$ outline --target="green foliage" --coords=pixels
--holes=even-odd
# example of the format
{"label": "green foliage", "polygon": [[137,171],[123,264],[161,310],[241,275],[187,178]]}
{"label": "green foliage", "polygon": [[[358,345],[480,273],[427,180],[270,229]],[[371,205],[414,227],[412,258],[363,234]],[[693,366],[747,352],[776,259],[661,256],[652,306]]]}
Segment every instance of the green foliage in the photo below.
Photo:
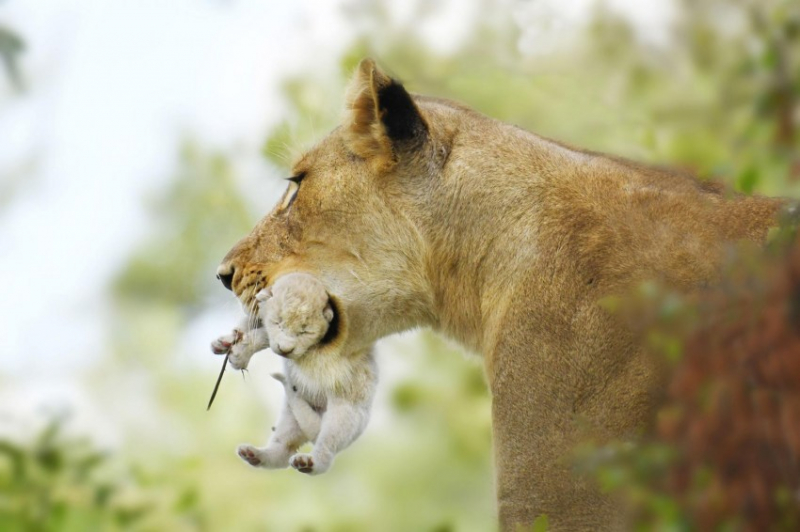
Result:
{"label": "green foliage", "polygon": [[65,436],[63,418],[55,417],[30,441],[18,442],[0,439],[0,522],[4,531],[51,531],[122,530],[136,524],[149,513],[147,501],[132,496],[131,487],[125,484],[125,480],[108,475],[107,464],[110,456],[96,449],[89,440]]}
{"label": "green foliage", "polygon": [[4,25],[0,25],[0,60],[2,60],[7,75],[17,89],[22,89],[22,79],[18,64],[20,55],[25,49],[25,44],[22,38],[14,31],[10,28]]}
{"label": "green foliage", "polygon": [[793,202],[784,209],[780,216],[780,222],[779,226],[771,229],[768,235],[767,242],[772,253],[776,255],[784,253],[793,243],[797,241],[798,229],[800,229],[800,204]]}
{"label": "green foliage", "polygon": [[[287,80],[283,85],[289,111],[286,119],[273,129],[262,148],[262,152],[267,159],[278,167],[289,167],[293,161],[313,140],[321,138],[335,125],[340,115],[340,108],[330,102],[331,87],[325,80],[296,78]],[[342,78],[334,86],[341,89],[344,85]]]}
{"label": "green foliage", "polygon": [[248,214],[241,192],[237,188],[233,171],[225,156],[220,154],[208,155],[188,142],[181,152],[181,165],[176,178],[169,189],[163,193],[153,205],[154,217],[157,229],[146,244],[135,253],[116,280],[114,291],[121,298],[128,301],[157,302],[176,307],[197,308],[202,304],[204,295],[214,280],[213,272],[221,259],[220,251],[228,248],[251,229],[256,218]]}
{"label": "green foliage", "polygon": [[676,451],[668,446],[652,443],[640,443],[627,442],[610,444],[603,446],[585,445],[575,450],[575,467],[578,474],[588,475],[596,480],[604,491],[621,495],[638,509],[639,515],[640,530],[688,531],[692,529],[688,517],[684,513],[679,504],[653,487],[653,481],[663,476],[676,456]]}
{"label": "green foliage", "polygon": [[531,532],[547,532],[549,526],[549,522],[548,518],[546,514],[543,514],[536,518],[531,528]]}

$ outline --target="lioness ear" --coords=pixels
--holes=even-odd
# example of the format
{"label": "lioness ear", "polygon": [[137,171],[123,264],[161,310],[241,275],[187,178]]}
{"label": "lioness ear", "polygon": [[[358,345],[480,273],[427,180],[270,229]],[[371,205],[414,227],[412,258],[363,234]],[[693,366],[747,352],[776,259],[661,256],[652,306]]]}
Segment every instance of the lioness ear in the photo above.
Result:
{"label": "lioness ear", "polygon": [[348,90],[346,131],[349,148],[357,155],[365,159],[373,159],[380,164],[390,164],[396,162],[402,149],[422,140],[427,133],[427,126],[412,98],[402,85],[382,72],[371,59],[363,59],[359,65]]}

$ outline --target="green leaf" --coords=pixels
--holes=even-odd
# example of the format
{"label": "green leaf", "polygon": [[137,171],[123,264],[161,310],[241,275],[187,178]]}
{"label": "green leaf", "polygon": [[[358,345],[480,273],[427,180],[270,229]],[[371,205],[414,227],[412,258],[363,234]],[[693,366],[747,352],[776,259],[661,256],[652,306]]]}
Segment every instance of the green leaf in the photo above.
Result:
{"label": "green leaf", "polygon": [[737,178],[736,183],[737,189],[744,193],[751,194],[759,182],[759,173],[757,169],[751,166],[743,171]]}
{"label": "green leaf", "polygon": [[547,532],[549,525],[548,521],[548,517],[546,514],[542,514],[535,519],[532,527],[530,532]]}

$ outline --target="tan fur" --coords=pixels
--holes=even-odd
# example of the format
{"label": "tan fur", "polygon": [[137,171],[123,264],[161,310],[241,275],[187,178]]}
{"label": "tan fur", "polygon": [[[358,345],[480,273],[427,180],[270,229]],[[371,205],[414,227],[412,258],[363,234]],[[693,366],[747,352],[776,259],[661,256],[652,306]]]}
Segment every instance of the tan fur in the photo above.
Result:
{"label": "tan fur", "polygon": [[597,530],[623,527],[621,511],[589,482],[572,476],[563,458],[578,441],[633,438],[652,423],[663,387],[664,371],[642,348],[636,334],[597,303],[604,296],[624,293],[648,278],[688,291],[715,281],[727,242],[744,239],[762,242],[782,201],[730,194],[688,176],[566,146],[489,118],[447,100],[413,97],[428,133],[416,142],[396,143],[387,138],[377,100],[388,78],[366,59],[355,73],[346,121],[301,158],[292,173],[306,175],[290,208],[277,207],[228,253],[219,271],[233,274],[233,290],[248,307],[255,292],[282,273],[302,269],[320,278],[342,313],[336,349],[358,353],[383,336],[417,326],[429,326],[484,356],[492,394],[500,528],[510,531],[546,512],[553,530]]}
{"label": "tan fur", "polygon": [[349,149],[361,158],[369,161],[376,171],[388,171],[393,163],[391,144],[382,131],[380,125],[380,112],[378,108],[376,91],[390,83],[390,78],[375,68],[369,63],[365,62],[359,65],[360,72],[348,89],[346,100],[347,115],[344,120],[350,125],[345,131],[345,141]]}

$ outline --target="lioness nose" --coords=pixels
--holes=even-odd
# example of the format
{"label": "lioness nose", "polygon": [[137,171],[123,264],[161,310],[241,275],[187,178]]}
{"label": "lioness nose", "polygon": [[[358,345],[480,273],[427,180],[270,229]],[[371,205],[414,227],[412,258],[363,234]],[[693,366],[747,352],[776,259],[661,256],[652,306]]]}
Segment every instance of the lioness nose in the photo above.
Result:
{"label": "lioness nose", "polygon": [[232,290],[232,283],[234,272],[234,267],[229,265],[221,265],[217,271],[217,277],[228,290]]}

